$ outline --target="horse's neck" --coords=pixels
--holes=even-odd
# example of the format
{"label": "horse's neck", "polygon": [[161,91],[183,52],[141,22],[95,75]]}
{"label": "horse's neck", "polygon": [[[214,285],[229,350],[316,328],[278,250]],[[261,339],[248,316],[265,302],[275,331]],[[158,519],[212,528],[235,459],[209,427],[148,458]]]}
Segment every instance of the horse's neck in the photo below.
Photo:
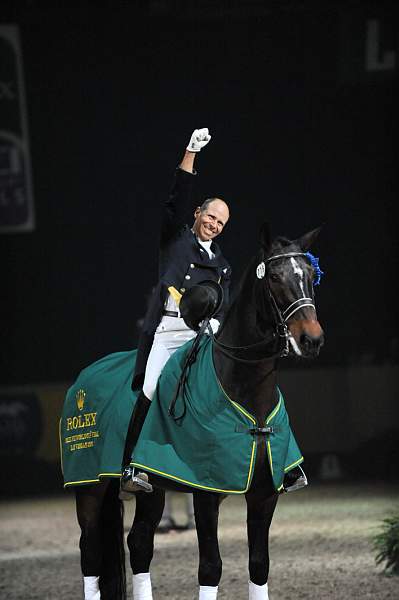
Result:
{"label": "horse's neck", "polygon": [[[222,331],[220,335],[221,341],[232,346],[249,345],[256,343],[262,340],[262,336],[259,331],[259,325],[257,321],[259,317],[257,313],[256,304],[254,279],[251,273],[251,269],[249,269],[241,286],[240,292],[234,300],[230,307],[224,323]],[[264,326],[272,331],[274,324],[274,316],[271,306],[268,307],[269,302],[265,297],[263,307],[264,312],[262,315]]]}
{"label": "horse's neck", "polygon": [[267,360],[257,363],[249,364],[235,361],[224,354],[215,345],[214,350],[214,362],[218,378],[224,390],[231,399],[237,402],[257,418],[259,425],[263,423],[278,401],[277,384],[277,376],[275,360]]}
{"label": "horse's neck", "polygon": [[[258,419],[261,424],[275,405],[278,399],[277,386],[276,359],[268,359],[252,362],[242,362],[234,360],[225,354],[215,346],[214,351],[215,366],[220,381],[224,389],[231,399],[239,403]],[[262,341],[256,324],[256,320],[253,282],[247,280],[242,287],[241,291],[230,308],[220,335],[218,339],[224,344],[234,347],[255,344]],[[255,353],[259,356],[261,348]],[[233,350],[231,354],[236,354]]]}

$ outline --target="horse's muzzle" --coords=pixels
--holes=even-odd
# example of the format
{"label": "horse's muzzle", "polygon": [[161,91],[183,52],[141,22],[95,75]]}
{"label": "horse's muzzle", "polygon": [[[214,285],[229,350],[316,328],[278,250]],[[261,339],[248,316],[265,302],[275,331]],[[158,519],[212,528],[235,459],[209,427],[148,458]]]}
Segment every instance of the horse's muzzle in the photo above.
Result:
{"label": "horse's muzzle", "polygon": [[321,348],[324,344],[324,332],[317,336],[314,336],[306,332],[300,336],[300,348],[304,357],[313,358],[318,356]]}
{"label": "horse's muzzle", "polygon": [[321,348],[324,344],[324,333],[317,319],[303,319],[301,320],[293,320],[289,326],[289,330],[295,341],[297,348],[294,347],[295,352],[303,358],[314,358],[318,356]]}

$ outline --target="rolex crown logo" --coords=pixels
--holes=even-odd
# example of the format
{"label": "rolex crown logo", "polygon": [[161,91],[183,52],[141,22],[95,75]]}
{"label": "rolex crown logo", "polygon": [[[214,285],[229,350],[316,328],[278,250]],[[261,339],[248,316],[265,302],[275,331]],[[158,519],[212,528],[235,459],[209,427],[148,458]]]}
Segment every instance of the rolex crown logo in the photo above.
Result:
{"label": "rolex crown logo", "polygon": [[75,396],[78,409],[81,411],[83,409],[86,393],[83,389],[79,389],[76,394]]}

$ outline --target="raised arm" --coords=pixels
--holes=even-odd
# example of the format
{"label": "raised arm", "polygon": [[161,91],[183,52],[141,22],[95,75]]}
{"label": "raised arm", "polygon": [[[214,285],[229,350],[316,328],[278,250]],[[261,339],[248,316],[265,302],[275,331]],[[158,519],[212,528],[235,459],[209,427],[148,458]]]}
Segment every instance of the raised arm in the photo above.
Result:
{"label": "raised arm", "polygon": [[182,160],[175,174],[170,192],[164,206],[162,222],[162,229],[161,244],[165,244],[191,219],[194,207],[190,205],[191,199],[191,193],[193,180],[195,176],[194,165],[196,155],[210,141],[211,137],[207,128],[193,130],[191,137]]}
{"label": "raised arm", "polygon": [[181,164],[180,162],[179,168],[184,171],[191,173],[193,173],[194,169],[194,165],[196,153],[186,150],[183,158]]}
{"label": "raised arm", "polygon": [[194,163],[196,154],[206,145],[207,145],[211,138],[208,128],[195,129],[191,136],[190,141],[187,147],[182,161],[180,165],[180,169],[188,172],[193,173],[194,169]]}

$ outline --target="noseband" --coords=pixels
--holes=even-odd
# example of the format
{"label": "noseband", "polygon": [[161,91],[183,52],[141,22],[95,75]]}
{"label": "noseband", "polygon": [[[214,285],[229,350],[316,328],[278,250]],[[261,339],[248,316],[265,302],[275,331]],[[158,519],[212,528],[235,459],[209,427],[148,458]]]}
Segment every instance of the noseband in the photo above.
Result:
{"label": "noseband", "polygon": [[[287,356],[289,353],[289,342],[292,335],[287,326],[287,322],[296,312],[305,307],[311,307],[316,311],[313,297],[304,297],[296,300],[283,310],[280,309],[268,283],[267,284],[268,293],[275,316],[275,329],[269,339],[264,339],[251,345],[243,346],[229,346],[224,344],[216,339],[211,330],[210,325],[208,328],[214,343],[222,352],[237,362],[251,363],[259,362],[263,360]],[[279,340],[279,347],[278,351],[269,356],[264,356],[258,359],[244,359],[231,354],[227,350],[236,351],[245,351],[266,346],[277,339]],[[302,252],[289,252],[291,253],[276,254],[261,262],[258,266],[256,272],[258,279],[263,279],[266,274],[266,268],[272,261],[295,257],[304,257],[308,258],[306,253]]]}

